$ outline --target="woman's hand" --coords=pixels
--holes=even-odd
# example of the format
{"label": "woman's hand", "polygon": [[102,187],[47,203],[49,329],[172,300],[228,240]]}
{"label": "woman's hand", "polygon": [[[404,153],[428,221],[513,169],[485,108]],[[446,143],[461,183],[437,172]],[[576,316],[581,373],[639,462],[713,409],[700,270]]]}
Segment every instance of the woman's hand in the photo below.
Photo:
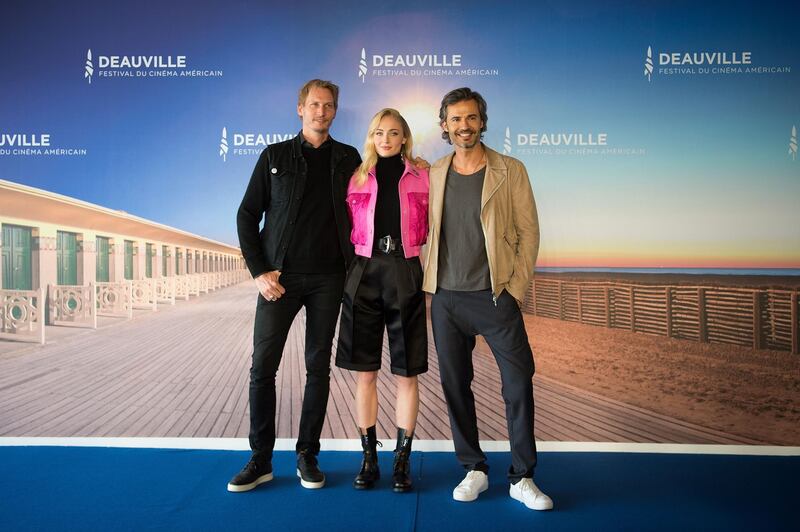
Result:
{"label": "woman's hand", "polygon": [[429,162],[423,158],[418,156],[413,161],[414,166],[418,168],[426,170],[430,168],[430,166],[431,166]]}

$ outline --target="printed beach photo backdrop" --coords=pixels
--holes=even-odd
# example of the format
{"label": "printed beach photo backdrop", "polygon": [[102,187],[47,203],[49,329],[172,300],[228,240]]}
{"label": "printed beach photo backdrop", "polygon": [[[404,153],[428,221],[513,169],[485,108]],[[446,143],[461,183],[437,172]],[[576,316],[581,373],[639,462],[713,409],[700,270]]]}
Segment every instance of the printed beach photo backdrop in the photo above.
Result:
{"label": "printed beach photo backdrop", "polygon": [[[665,3],[535,2],[486,4],[461,2],[381,4],[176,1],[160,5],[131,2],[14,3],[0,20],[0,213],[2,257],[0,296],[0,436],[245,438],[248,430],[247,392],[256,292],[238,249],[234,214],[262,149],[298,134],[297,91],[308,78],[330,79],[342,87],[333,138],[361,148],[370,117],[382,107],[395,107],[410,121],[416,153],[431,162],[451,151],[437,126],[440,97],[453,88],[469,86],[488,100],[487,146],[524,162],[533,187],[541,229],[540,259],[522,310],[535,356],[536,438],[545,441],[800,445],[800,207],[800,166],[796,134],[800,121],[800,46],[795,34],[800,5],[782,2]],[[303,352],[305,317],[301,312],[292,328],[278,377],[278,437],[296,437],[304,380]],[[474,353],[474,387],[483,440],[507,440],[498,369],[487,345],[480,339]],[[451,439],[431,335],[429,372],[422,377],[418,439]],[[334,367],[324,438],[355,438],[353,374]],[[392,434],[394,385],[385,346],[380,388],[379,437]]]}

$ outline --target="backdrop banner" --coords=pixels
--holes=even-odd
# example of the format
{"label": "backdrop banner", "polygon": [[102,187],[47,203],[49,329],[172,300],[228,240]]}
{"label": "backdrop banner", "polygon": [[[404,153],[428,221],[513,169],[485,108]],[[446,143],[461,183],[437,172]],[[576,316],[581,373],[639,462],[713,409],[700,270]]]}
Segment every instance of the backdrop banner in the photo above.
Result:
{"label": "backdrop banner", "polygon": [[[330,79],[341,88],[332,137],[362,149],[369,120],[381,107],[396,107],[410,123],[416,153],[431,163],[452,151],[438,124],[441,97],[451,89],[468,86],[489,102],[485,145],[525,163],[535,196],[541,231],[540,257],[522,309],[535,359],[536,438],[547,441],[800,446],[800,164],[796,131],[800,123],[800,47],[797,36],[800,3],[768,1],[688,2],[407,2],[393,6],[357,2],[175,1],[163,2],[12,2],[0,17],[0,248],[0,436],[246,438],[249,426],[248,385],[256,291],[239,251],[235,214],[259,155],[268,145],[292,138],[300,132],[297,91],[310,78]],[[290,333],[278,378],[278,438],[296,438],[305,376],[303,353],[305,317],[301,311]],[[508,440],[499,373],[489,347],[479,338],[474,354],[476,399],[482,440]],[[452,438],[430,334],[430,371],[420,377],[421,405],[417,439],[438,441]],[[334,367],[324,438],[356,439],[353,373]],[[394,383],[385,346],[379,385],[379,437],[394,435]]]}

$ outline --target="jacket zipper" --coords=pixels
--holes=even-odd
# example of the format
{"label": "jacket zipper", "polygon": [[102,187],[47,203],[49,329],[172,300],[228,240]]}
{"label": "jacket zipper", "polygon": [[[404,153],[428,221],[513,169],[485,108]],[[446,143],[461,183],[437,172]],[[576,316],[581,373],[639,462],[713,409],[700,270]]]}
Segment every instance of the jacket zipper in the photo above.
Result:
{"label": "jacket zipper", "polygon": [[494,284],[494,280],[492,276],[492,266],[488,246],[488,241],[485,228],[481,219],[480,221],[481,227],[484,237],[484,243],[487,256],[487,261],[490,273],[490,280],[492,296],[492,300],[495,307],[497,307],[497,298],[495,294]]}

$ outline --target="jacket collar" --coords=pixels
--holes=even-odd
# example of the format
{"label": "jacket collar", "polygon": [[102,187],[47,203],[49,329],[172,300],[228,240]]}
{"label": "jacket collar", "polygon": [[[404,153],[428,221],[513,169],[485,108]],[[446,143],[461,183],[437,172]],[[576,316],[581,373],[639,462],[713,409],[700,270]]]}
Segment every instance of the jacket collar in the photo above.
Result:
{"label": "jacket collar", "polygon": [[420,177],[419,173],[419,169],[417,168],[413,162],[406,159],[405,164],[404,175],[409,174],[410,174],[416,177]]}
{"label": "jacket collar", "polygon": [[[501,154],[481,143],[487,158],[487,178],[490,173],[499,172],[504,172],[508,169]],[[445,172],[451,167],[455,152],[452,152],[435,162],[431,169],[441,169],[443,168]]]}
{"label": "jacket collar", "polygon": [[506,165],[502,155],[484,145],[483,146],[487,159],[487,167],[484,179],[481,201],[481,208],[483,208],[491,197],[506,179],[508,174]]}
{"label": "jacket collar", "polygon": [[445,174],[451,165],[455,152],[452,152],[447,155],[441,158],[434,162],[433,167],[432,165],[431,170],[442,170]]}
{"label": "jacket collar", "polygon": [[[502,155],[494,150],[481,143],[486,154],[487,162],[481,200],[481,208],[483,208],[491,196],[495,193],[507,176],[507,167]],[[442,172],[441,176],[446,177],[448,170],[451,166],[455,151],[436,161],[431,169],[431,173],[438,172]],[[442,193],[444,189],[444,178],[438,183],[439,193]],[[437,194],[438,198],[442,194]]]}
{"label": "jacket collar", "polygon": [[491,169],[495,171],[507,171],[507,166],[501,154],[485,145],[483,145],[487,158],[487,166]]}
{"label": "jacket collar", "polygon": [[[339,161],[345,156],[344,146],[329,135],[328,139],[324,142],[331,142],[332,158],[332,164],[334,168]],[[292,154],[294,158],[302,158],[302,147],[305,140],[302,134],[302,130],[300,130],[296,136],[292,140]]]}
{"label": "jacket collar", "polygon": [[298,158],[302,157],[302,145],[304,138],[302,135],[302,130],[292,139],[292,152],[293,158]]}

